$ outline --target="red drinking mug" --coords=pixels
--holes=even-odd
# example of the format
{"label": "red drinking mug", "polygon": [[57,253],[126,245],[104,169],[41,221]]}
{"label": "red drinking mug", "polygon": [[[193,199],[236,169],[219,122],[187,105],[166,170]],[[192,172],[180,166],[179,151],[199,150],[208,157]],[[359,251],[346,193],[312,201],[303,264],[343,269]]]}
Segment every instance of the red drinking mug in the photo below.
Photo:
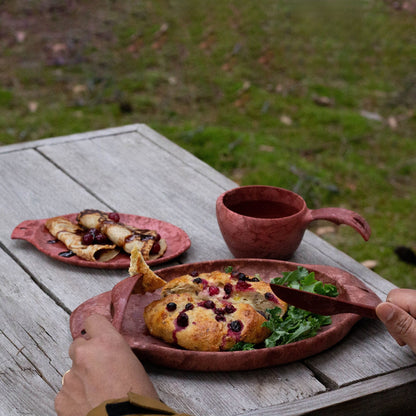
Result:
{"label": "red drinking mug", "polygon": [[291,257],[300,244],[306,229],[311,222],[317,220],[327,220],[339,225],[344,224],[351,226],[367,241],[372,231],[365,219],[355,212],[342,208],[331,207],[316,209],[309,209],[301,196],[291,191],[281,188],[271,186],[253,185],[251,186],[241,186],[225,192],[219,196],[216,202],[216,213],[219,226],[224,239],[232,254],[239,258],[268,258],[285,260]]}

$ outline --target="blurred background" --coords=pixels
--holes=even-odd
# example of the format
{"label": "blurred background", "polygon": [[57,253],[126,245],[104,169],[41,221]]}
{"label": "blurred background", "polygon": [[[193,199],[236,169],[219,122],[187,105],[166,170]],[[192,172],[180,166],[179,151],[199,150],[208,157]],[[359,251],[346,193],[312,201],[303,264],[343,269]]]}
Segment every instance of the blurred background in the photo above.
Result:
{"label": "blurred background", "polygon": [[340,206],[357,211],[367,219],[372,229],[372,236],[366,244],[350,227],[336,227],[327,222],[314,224],[313,231],[340,249],[399,286],[416,288],[416,192],[416,0],[241,0],[237,1],[167,0],[149,1],[111,0],[0,0],[0,145],[15,143],[135,123],[147,124],[240,184],[265,184],[284,187],[300,193],[311,207]]}

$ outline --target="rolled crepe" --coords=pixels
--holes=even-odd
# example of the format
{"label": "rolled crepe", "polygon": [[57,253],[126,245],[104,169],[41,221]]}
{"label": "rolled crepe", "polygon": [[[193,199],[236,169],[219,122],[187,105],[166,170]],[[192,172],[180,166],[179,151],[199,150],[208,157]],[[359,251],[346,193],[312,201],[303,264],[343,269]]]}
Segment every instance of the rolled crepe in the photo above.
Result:
{"label": "rolled crepe", "polygon": [[[115,244],[126,252],[131,253],[134,247],[138,248],[146,261],[158,258],[162,256],[166,250],[167,246],[165,239],[157,240],[158,231],[152,230],[148,230],[136,228],[119,222],[115,222],[108,217],[107,213],[97,210],[84,210],[77,215],[77,220],[80,225],[86,228],[95,228],[105,235]],[[150,253],[156,241],[160,246],[160,250],[156,253]]]}
{"label": "rolled crepe", "polygon": [[45,224],[49,232],[56,238],[65,244],[66,247],[79,257],[89,261],[101,261],[105,262],[110,260],[116,256],[121,251],[113,244],[96,244],[86,245],[82,243],[82,237],[85,232],[82,228],[63,217],[55,217],[47,220]]}

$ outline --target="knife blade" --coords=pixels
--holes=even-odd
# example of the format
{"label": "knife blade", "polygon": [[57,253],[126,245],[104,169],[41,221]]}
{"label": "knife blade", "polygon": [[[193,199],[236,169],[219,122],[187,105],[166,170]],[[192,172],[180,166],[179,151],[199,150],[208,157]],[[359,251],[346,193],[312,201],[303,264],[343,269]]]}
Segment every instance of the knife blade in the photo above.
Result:
{"label": "knife blade", "polygon": [[295,289],[280,285],[274,284],[270,284],[270,286],[275,295],[290,305],[321,315],[333,315],[343,313],[353,313],[365,317],[373,319],[378,319],[378,318],[375,312],[376,305],[372,305],[347,301],[338,299],[335,297],[331,297]]}

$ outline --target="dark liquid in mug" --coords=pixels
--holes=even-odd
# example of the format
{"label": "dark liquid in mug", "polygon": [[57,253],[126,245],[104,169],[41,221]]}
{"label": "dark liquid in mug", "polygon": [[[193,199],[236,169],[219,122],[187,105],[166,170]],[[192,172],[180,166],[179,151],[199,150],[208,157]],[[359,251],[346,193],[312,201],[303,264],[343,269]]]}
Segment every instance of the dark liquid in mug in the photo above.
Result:
{"label": "dark liquid in mug", "polygon": [[281,202],[266,200],[254,200],[250,201],[243,201],[232,205],[228,205],[229,209],[241,215],[253,217],[258,218],[281,218],[285,217],[290,216],[298,212],[296,208],[290,205]]}

